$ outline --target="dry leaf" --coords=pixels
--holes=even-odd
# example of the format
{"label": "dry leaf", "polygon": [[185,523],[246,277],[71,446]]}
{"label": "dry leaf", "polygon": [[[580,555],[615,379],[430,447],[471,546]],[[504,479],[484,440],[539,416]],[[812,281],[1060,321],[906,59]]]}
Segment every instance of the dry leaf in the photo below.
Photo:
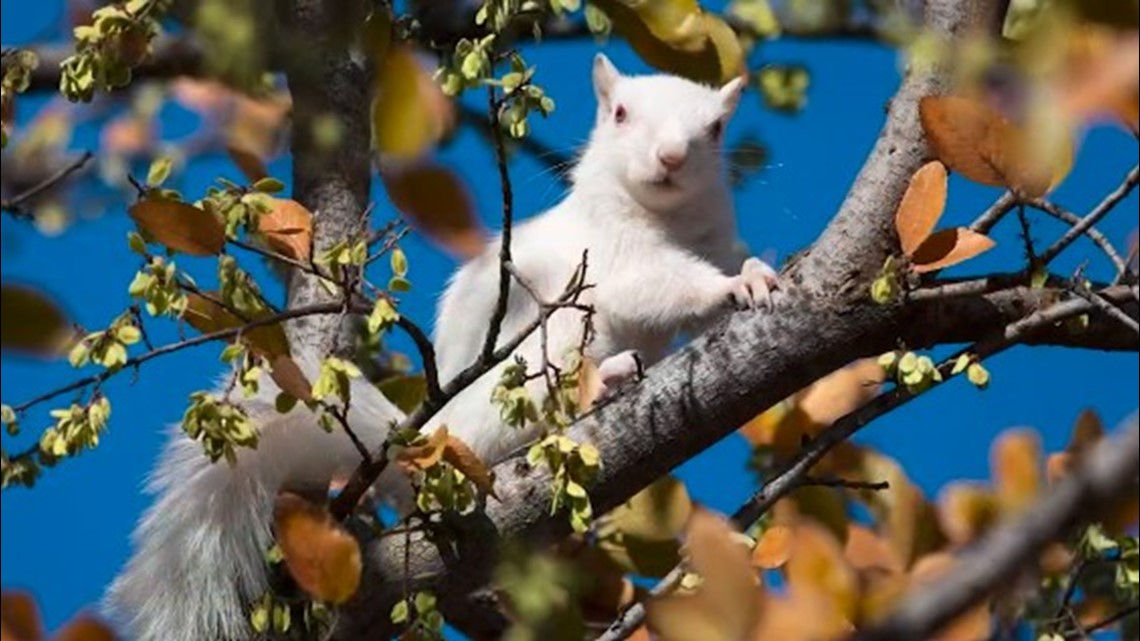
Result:
{"label": "dry leaf", "polygon": [[952,543],[962,545],[971,542],[987,530],[998,519],[1000,510],[996,498],[990,490],[976,483],[959,482],[948,485],[942,489],[938,503],[938,517],[943,530]]}
{"label": "dry leaf", "polygon": [[597,364],[590,357],[582,357],[581,364],[578,376],[578,394],[577,399],[578,407],[581,412],[589,411],[598,398],[602,390],[602,381]]}
{"label": "dry leaf", "polygon": [[104,126],[100,134],[100,145],[103,150],[114,155],[130,157],[140,155],[152,148],[155,142],[155,130],[151,120],[133,114],[129,114],[115,119]]}
{"label": "dry leaf", "polygon": [[274,206],[272,210],[258,217],[258,232],[264,236],[270,248],[279,253],[299,261],[308,262],[311,255],[313,217],[311,212],[299,203],[290,199],[273,199]]}
{"label": "dry leaf", "polygon": [[256,154],[248,150],[231,145],[227,145],[226,150],[231,159],[251,184],[269,176],[268,170],[263,160]]}
{"label": "dry leaf", "polygon": [[481,459],[464,443],[455,437],[448,435],[442,456],[445,461],[464,474],[482,492],[488,495],[497,497],[494,491],[494,475]]}
{"label": "dry leaf", "polygon": [[382,177],[392,203],[424,234],[450,252],[462,258],[473,258],[481,253],[486,243],[485,231],[474,212],[471,198],[454,173],[442,166],[422,163],[400,168],[392,168],[382,172]]}
{"label": "dry leaf", "polygon": [[850,524],[843,555],[855,570],[877,570],[892,573],[902,573],[905,569],[905,564],[887,540],[865,526],[857,524]]}
{"label": "dry leaf", "polygon": [[910,257],[930,235],[944,210],[947,193],[947,176],[945,167],[941,162],[933,161],[926,164],[917,171],[912,178],[896,212],[895,222],[903,253]]}
{"label": "dry leaf", "polygon": [[312,385],[295,361],[287,355],[279,354],[271,360],[270,376],[282,391],[301,401],[312,401]]}
{"label": "dry leaf", "polygon": [[[989,608],[989,600],[987,599],[958,617],[947,625],[942,627],[931,641],[982,641],[990,638],[992,633],[992,623]],[[912,570],[912,586],[921,586],[937,581],[939,577],[951,569],[955,561],[954,557],[947,553],[934,553],[919,559]]]}
{"label": "dry leaf", "polygon": [[446,447],[450,438],[447,426],[440,426],[427,439],[425,443],[418,445],[413,445],[403,448],[396,456],[396,462],[407,471],[423,471],[433,466],[443,459]]}
{"label": "dry leaf", "polygon": [[[193,293],[189,294],[187,308],[182,317],[185,321],[200,332],[205,334],[243,326],[250,322],[270,317],[273,313],[266,309],[254,318],[244,319],[239,317],[219,303],[221,296],[218,292],[204,292],[203,294]],[[290,352],[288,340],[283,327],[279,322],[245,331],[241,335],[241,340],[255,353],[273,362],[279,356],[288,356]]]}
{"label": "dry leaf", "polygon": [[911,258],[912,270],[918,274],[943,269],[958,264],[976,256],[994,247],[996,243],[989,237],[963,227],[940,230],[929,237],[918,247]]}
{"label": "dry leaf", "polygon": [[40,356],[53,356],[59,354],[67,341],[74,333],[67,318],[59,307],[42,292],[27,286],[13,283],[0,284],[0,348]]}
{"label": "dry leaf", "polygon": [[858,608],[859,590],[856,574],[846,560],[841,546],[834,536],[822,527],[807,520],[796,527],[792,554],[784,568],[791,593],[802,598],[823,597],[833,606],[833,613],[848,623],[854,620]]}
{"label": "dry leaf", "polygon": [[88,615],[80,615],[70,621],[62,628],[52,636],[52,641],[114,641],[116,637],[108,625],[92,616]]}
{"label": "dry leaf", "polygon": [[752,551],[752,563],[759,568],[768,569],[774,569],[783,566],[791,555],[793,532],[791,528],[786,526],[777,524],[765,530]]}
{"label": "dry leaf", "polygon": [[606,518],[626,536],[651,541],[673,540],[680,535],[693,514],[693,504],[682,481],[670,476],[666,476],[659,479],[632,497],[624,504],[614,509]]}
{"label": "dry leaf", "polygon": [[3,641],[37,641],[43,637],[43,628],[38,607],[29,593],[5,590],[0,596],[0,627],[3,631]]}
{"label": "dry leaf", "polygon": [[283,493],[277,497],[274,512],[275,537],[281,548],[287,568],[300,587],[317,599],[338,604],[346,601],[357,591],[362,569],[361,551],[357,540],[335,521],[328,511],[293,494]]}
{"label": "dry leaf", "polygon": [[226,242],[224,229],[220,221],[214,216],[203,210],[182,202],[167,200],[143,199],[131,206],[128,211],[142,232],[170,249],[194,256],[208,256],[220,254]]}
{"label": "dry leaf", "polygon": [[372,109],[372,128],[375,147],[382,153],[394,158],[409,159],[416,158],[441,138],[454,122],[453,103],[444,96],[438,85],[418,62],[412,49],[406,46],[396,46],[389,49],[383,60],[383,69],[377,76],[379,83]]}
{"label": "dry leaf", "polygon": [[1003,509],[1019,511],[1029,506],[1036,498],[1041,486],[1041,448],[1039,436],[1031,430],[1007,430],[1000,435],[993,445],[991,456],[992,475],[998,500]]}

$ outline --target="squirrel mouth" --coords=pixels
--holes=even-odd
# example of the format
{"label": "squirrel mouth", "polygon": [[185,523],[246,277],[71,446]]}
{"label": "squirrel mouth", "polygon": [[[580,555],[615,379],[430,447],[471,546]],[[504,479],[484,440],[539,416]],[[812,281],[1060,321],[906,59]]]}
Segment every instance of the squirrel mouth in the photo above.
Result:
{"label": "squirrel mouth", "polygon": [[663,175],[665,176],[650,181],[650,184],[657,188],[666,189],[674,189],[678,187],[677,183],[674,178],[667,174]]}

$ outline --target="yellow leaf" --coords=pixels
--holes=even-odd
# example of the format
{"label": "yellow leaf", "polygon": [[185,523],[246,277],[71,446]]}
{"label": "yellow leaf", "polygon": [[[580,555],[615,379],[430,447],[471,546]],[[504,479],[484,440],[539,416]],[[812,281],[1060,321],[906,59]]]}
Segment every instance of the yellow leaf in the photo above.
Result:
{"label": "yellow leaf", "polygon": [[1023,430],[1008,430],[999,435],[993,446],[991,454],[991,463],[993,479],[998,500],[1003,509],[1019,511],[1025,508],[1036,499],[1041,485],[1041,449],[1040,440],[1035,431]]}
{"label": "yellow leaf", "polygon": [[439,426],[427,439],[423,444],[413,445],[403,448],[396,457],[396,461],[408,471],[418,470],[423,471],[433,466],[442,460],[450,437],[446,426]]}
{"label": "yellow leaf", "polygon": [[917,171],[912,178],[896,212],[895,222],[903,253],[910,257],[930,235],[943,212],[947,193],[947,175],[944,165],[936,160],[926,164]]}
{"label": "yellow leaf", "polygon": [[382,177],[393,205],[409,218],[412,223],[429,238],[455,255],[464,258],[473,258],[481,253],[486,243],[484,230],[474,211],[471,198],[454,173],[443,167],[427,163],[420,164],[382,171]]}
{"label": "yellow leaf", "polygon": [[346,601],[357,591],[362,569],[361,551],[357,540],[340,525],[324,507],[313,504],[294,494],[282,493],[275,499],[274,524],[276,540],[281,548],[287,568],[300,587],[315,598],[338,605]]}
{"label": "yellow leaf", "polygon": [[231,159],[251,184],[268,176],[269,174],[264,162],[258,155],[246,149],[231,145],[227,145],[226,150]]}
{"label": "yellow leaf", "polygon": [[27,592],[5,590],[0,596],[0,628],[3,632],[3,641],[39,641],[43,636],[43,629],[38,608],[33,598]]}
{"label": "yellow leaf", "polygon": [[768,569],[774,569],[783,566],[791,555],[793,532],[791,528],[786,526],[777,524],[767,529],[757,542],[752,552],[752,563],[759,568]]}
{"label": "yellow leaf", "polygon": [[796,527],[792,554],[785,567],[789,588],[794,595],[815,596],[823,597],[834,606],[834,613],[847,622],[854,621],[859,596],[857,578],[853,569],[846,561],[842,548],[834,536],[826,529],[809,521],[805,521]]}
{"label": "yellow leaf", "polygon": [[867,527],[859,524],[851,524],[848,530],[844,553],[845,559],[857,570],[874,570],[895,573],[902,572],[905,568],[905,564],[887,540]]}
{"label": "yellow leaf", "polygon": [[[989,609],[989,602],[987,598],[943,627],[932,637],[932,641],[976,641],[990,638],[992,631],[991,615]],[[936,582],[938,578],[951,569],[955,561],[954,557],[947,553],[934,553],[919,559],[912,570],[912,586],[921,586]]]}
{"label": "yellow leaf", "polygon": [[116,637],[108,625],[89,615],[80,615],[70,621],[61,629],[53,635],[53,641],[114,641]]}
{"label": "yellow leaf", "polygon": [[294,259],[305,262],[310,259],[312,239],[312,213],[299,203],[290,199],[279,199],[271,199],[274,205],[273,209],[258,218],[258,232],[264,236],[270,248],[279,253]]}
{"label": "yellow leaf", "polygon": [[948,485],[942,489],[938,503],[938,516],[943,530],[951,542],[957,545],[964,545],[974,540],[988,529],[998,518],[1000,510],[995,496],[986,488],[977,484],[962,482],[956,482]]}
{"label": "yellow leaf", "polygon": [[626,536],[649,541],[661,541],[674,539],[680,535],[693,512],[693,504],[682,481],[666,475],[632,497],[629,501],[615,509],[606,518]]}
{"label": "yellow leaf", "polygon": [[379,83],[372,109],[372,128],[375,147],[382,153],[394,158],[409,159],[418,157],[429,147],[440,139],[453,121],[452,104],[417,61],[412,50],[406,46],[390,47],[383,59],[383,65],[377,74]]}
{"label": "yellow leaf", "polygon": [[[250,322],[270,317],[273,312],[265,310],[251,318],[245,319],[239,317],[219,303],[221,296],[218,292],[205,292],[204,294],[192,293],[188,294],[188,305],[182,319],[204,334],[243,326]],[[282,324],[276,323],[242,332],[241,339],[252,351],[272,361],[279,356],[288,356],[290,352],[289,344]]]}
{"label": "yellow leaf", "polygon": [[220,221],[214,216],[203,210],[182,202],[163,200],[143,199],[131,206],[128,211],[140,229],[159,243],[173,250],[196,256],[208,256],[220,254],[226,241],[224,229]]}
{"label": "yellow leaf", "polygon": [[0,286],[0,349],[44,356],[57,356],[74,333],[70,323],[60,308],[42,292],[24,285],[6,283]]}
{"label": "yellow leaf", "polygon": [[464,443],[453,436],[447,436],[442,459],[467,476],[480,491],[491,496],[495,496],[494,487],[494,475],[480,458]]}
{"label": "yellow leaf", "polygon": [[749,560],[749,550],[736,539],[733,530],[726,520],[707,511],[695,509],[686,528],[686,544],[692,568],[704,579],[694,596],[670,596],[652,600],[646,605],[650,630],[666,641],[696,641],[704,639],[744,639],[756,627],[761,593],[757,588],[757,580]]}
{"label": "yellow leaf", "polygon": [[916,249],[911,258],[913,272],[922,273],[943,269],[958,264],[976,256],[994,247],[996,243],[989,237],[963,227],[939,230],[930,236]]}

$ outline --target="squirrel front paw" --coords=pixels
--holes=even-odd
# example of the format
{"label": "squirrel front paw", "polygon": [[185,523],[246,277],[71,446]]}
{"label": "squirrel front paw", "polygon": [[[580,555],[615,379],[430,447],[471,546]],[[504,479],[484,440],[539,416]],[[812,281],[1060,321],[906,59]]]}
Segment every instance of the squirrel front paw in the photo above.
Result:
{"label": "squirrel front paw", "polygon": [[731,278],[731,284],[730,294],[737,307],[743,309],[754,309],[760,307],[770,307],[772,303],[772,292],[779,288],[778,273],[769,265],[757,258],[751,257],[743,262],[740,274]]}

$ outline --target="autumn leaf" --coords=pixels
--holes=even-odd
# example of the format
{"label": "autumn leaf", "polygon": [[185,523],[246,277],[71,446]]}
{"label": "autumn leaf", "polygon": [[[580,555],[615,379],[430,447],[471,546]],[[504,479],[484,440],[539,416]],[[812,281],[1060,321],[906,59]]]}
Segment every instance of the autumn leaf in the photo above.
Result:
{"label": "autumn leaf", "polygon": [[128,209],[130,215],[144,235],[173,250],[195,256],[208,256],[220,254],[226,242],[224,227],[216,217],[203,210],[182,202],[147,198],[137,202]]}
{"label": "autumn leaf", "polygon": [[[796,526],[792,553],[785,567],[785,571],[790,591],[794,595],[823,597],[831,606],[831,613],[849,623],[855,619],[859,596],[858,581],[854,571],[845,559],[842,546],[828,530],[810,521],[805,521]],[[835,627],[843,627],[842,622],[836,620]]]}
{"label": "autumn leaf", "polygon": [[109,626],[95,617],[88,615],[80,615],[70,621],[62,628],[52,636],[52,641],[114,641],[116,637]]}
{"label": "autumn leaf", "polygon": [[987,236],[963,227],[940,230],[928,237],[915,251],[911,257],[912,270],[918,274],[943,269],[958,264],[976,256],[994,247],[996,243]]}
{"label": "autumn leaf", "polygon": [[578,376],[578,392],[577,403],[580,411],[585,412],[591,409],[601,393],[603,385],[598,367],[594,360],[583,356]]}
{"label": "autumn leaf", "polygon": [[273,357],[270,364],[270,376],[282,391],[301,401],[312,401],[312,385],[295,361],[287,355],[280,354]]}
{"label": "autumn leaf", "polygon": [[745,639],[757,625],[761,593],[757,588],[757,580],[749,560],[749,550],[739,542],[727,520],[702,509],[696,509],[686,527],[685,544],[692,569],[703,579],[695,595],[674,595],[653,599],[646,604],[649,629],[664,641],[696,641],[706,639]]}
{"label": "autumn leaf", "polygon": [[443,459],[449,438],[448,428],[440,425],[422,444],[410,445],[402,449],[396,456],[396,462],[407,471],[423,471],[435,465]]}
{"label": "autumn leaf", "polygon": [[482,492],[491,496],[495,496],[494,487],[494,476],[483,461],[464,443],[456,437],[448,435],[443,451],[443,460],[464,474]]}
{"label": "autumn leaf", "polygon": [[[273,313],[266,309],[248,320],[239,317],[219,303],[221,295],[216,292],[193,293],[188,294],[188,304],[182,318],[193,327],[204,334],[240,327],[254,321],[270,317]],[[290,355],[289,344],[283,326],[277,323],[246,330],[241,335],[241,340],[248,345],[251,350],[273,362],[276,357]]]}
{"label": "autumn leaf", "polygon": [[[975,641],[991,638],[992,628],[989,600],[985,599],[943,627],[932,637],[931,641]],[[938,581],[939,577],[951,570],[955,562],[954,557],[948,553],[942,552],[928,555],[918,560],[911,573],[912,590]]]}
{"label": "autumn leaf", "polygon": [[678,539],[691,515],[693,506],[684,484],[672,476],[667,476],[659,479],[626,502],[601,518],[598,523],[598,546],[616,563],[627,570],[645,576],[663,576],[679,562],[680,545]]}
{"label": "autumn leaf", "polygon": [[926,164],[917,171],[912,178],[897,210],[895,220],[896,228],[904,255],[911,256],[931,234],[943,212],[947,194],[947,175],[944,165],[936,160]]}
{"label": "autumn leaf", "polygon": [[406,159],[416,158],[441,138],[454,122],[453,105],[416,59],[413,51],[408,46],[396,46],[388,49],[382,63],[383,68],[377,75],[378,83],[372,108],[372,128],[374,145],[379,152],[395,158]]}
{"label": "autumn leaf", "polygon": [[309,261],[311,254],[313,217],[311,212],[295,200],[273,198],[273,209],[257,218],[258,232],[263,235],[271,249],[290,258],[304,262]]}
{"label": "autumn leaf", "polygon": [[268,170],[263,160],[256,154],[246,149],[231,145],[227,145],[226,150],[231,159],[251,184],[269,176]]}
{"label": "autumn leaf", "polygon": [[40,291],[28,286],[11,283],[0,284],[0,349],[42,356],[58,355],[73,333],[70,322],[57,304]]}
{"label": "autumn leaf", "polygon": [[844,548],[844,556],[853,568],[857,570],[867,570],[884,571],[890,573],[902,573],[905,569],[906,561],[900,557],[889,541],[872,530],[868,527],[852,523],[849,527]]}
{"label": "autumn leaf", "polygon": [[427,237],[455,255],[464,258],[473,258],[482,252],[486,242],[485,232],[474,211],[473,204],[469,195],[455,174],[442,166],[428,163],[419,163],[413,165],[387,169],[381,174],[392,203]]}
{"label": "autumn leaf", "polygon": [[361,577],[362,563],[360,547],[356,539],[337,523],[328,511],[293,494],[283,493],[277,497],[274,508],[274,525],[276,539],[281,548],[286,566],[300,587],[315,598],[337,604],[347,601],[356,591]]}
{"label": "autumn leaf", "polygon": [[1027,507],[1037,498],[1041,485],[1041,448],[1039,436],[1031,430],[1007,430],[1000,435],[993,445],[991,453],[991,463],[993,479],[998,500],[1004,510],[1021,510]]}
{"label": "autumn leaf", "polygon": [[976,483],[956,482],[948,485],[942,489],[938,502],[938,514],[941,527],[952,543],[959,545],[963,545],[972,541],[990,528],[1000,517],[1000,508],[995,496],[989,489]]}
{"label": "autumn leaf", "polygon": [[752,563],[756,566],[763,569],[773,569],[778,568],[785,564],[791,554],[792,545],[794,534],[791,528],[777,523],[763,532],[752,552]]}
{"label": "autumn leaf", "polygon": [[43,637],[43,628],[38,607],[31,595],[23,592],[5,590],[0,596],[0,629],[4,641],[37,641]]}
{"label": "autumn leaf", "polygon": [[381,392],[405,414],[410,413],[422,404],[427,396],[427,389],[426,380],[423,375],[395,375],[382,380],[377,385]]}

